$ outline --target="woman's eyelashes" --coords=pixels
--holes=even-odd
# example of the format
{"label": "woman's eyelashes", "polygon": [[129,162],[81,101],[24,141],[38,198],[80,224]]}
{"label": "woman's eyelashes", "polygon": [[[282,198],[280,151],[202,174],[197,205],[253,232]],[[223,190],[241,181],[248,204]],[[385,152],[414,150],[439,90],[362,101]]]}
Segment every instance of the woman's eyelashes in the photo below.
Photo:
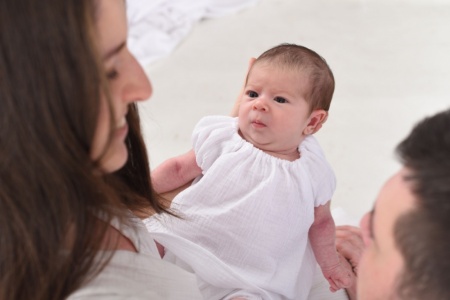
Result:
{"label": "woman's eyelashes", "polygon": [[118,71],[115,69],[113,69],[109,71],[106,74],[106,76],[108,80],[112,80],[116,79],[119,75]]}

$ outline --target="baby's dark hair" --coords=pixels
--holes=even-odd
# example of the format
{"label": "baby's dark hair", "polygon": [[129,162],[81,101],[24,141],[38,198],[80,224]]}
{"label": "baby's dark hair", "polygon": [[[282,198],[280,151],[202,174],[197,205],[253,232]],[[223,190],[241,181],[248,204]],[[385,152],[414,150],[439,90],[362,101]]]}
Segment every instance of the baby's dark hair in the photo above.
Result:
{"label": "baby's dark hair", "polygon": [[264,62],[273,63],[281,67],[291,70],[297,70],[301,72],[306,72],[309,78],[310,84],[310,89],[307,95],[305,95],[306,99],[310,105],[311,112],[317,109],[321,109],[328,111],[330,106],[335,86],[334,76],[331,70],[325,60],[315,52],[303,46],[284,43],[267,50],[258,57],[255,63]]}

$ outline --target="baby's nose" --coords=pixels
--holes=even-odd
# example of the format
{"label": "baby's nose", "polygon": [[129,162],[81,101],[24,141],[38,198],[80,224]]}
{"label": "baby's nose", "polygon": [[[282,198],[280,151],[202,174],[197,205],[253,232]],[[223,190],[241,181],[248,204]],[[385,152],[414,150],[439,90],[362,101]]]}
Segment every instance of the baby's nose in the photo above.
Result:
{"label": "baby's nose", "polygon": [[268,111],[268,106],[265,100],[261,99],[257,99],[259,100],[254,101],[253,106],[253,110]]}

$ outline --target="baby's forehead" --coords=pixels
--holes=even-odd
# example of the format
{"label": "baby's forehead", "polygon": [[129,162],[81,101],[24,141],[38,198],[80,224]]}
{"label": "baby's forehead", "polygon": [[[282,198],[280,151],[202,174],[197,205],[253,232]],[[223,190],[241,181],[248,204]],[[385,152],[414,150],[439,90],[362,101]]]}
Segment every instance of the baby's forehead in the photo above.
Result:
{"label": "baby's forehead", "polygon": [[278,72],[301,76],[307,79],[311,75],[311,71],[308,67],[303,65],[299,65],[289,64],[275,60],[270,60],[266,59],[259,61],[255,61],[251,68],[249,72],[249,76],[251,76],[253,72],[262,72],[260,73],[269,72]]}
{"label": "baby's forehead", "polygon": [[310,93],[312,85],[309,74],[304,71],[300,71],[294,68],[287,68],[277,65],[264,63],[259,65],[254,65],[250,71],[246,83],[246,87],[250,89],[254,89],[257,91],[260,89],[265,89],[270,92],[276,94],[301,95],[305,98]]}
{"label": "baby's forehead", "polygon": [[270,61],[256,61],[251,68],[248,74],[247,79],[247,83],[262,78],[270,77],[275,76],[280,76],[284,77],[286,76],[294,78],[299,82],[309,84],[311,75],[311,71],[304,67],[295,66],[291,66]]}

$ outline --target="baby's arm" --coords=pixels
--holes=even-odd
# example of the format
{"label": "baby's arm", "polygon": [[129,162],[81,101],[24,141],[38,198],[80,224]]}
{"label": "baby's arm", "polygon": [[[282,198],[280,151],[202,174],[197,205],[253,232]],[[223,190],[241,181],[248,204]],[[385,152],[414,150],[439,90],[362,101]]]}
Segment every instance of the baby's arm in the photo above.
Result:
{"label": "baby's arm", "polygon": [[155,191],[160,194],[174,190],[186,184],[202,173],[201,168],[197,164],[194,150],[190,150],[190,151],[180,156],[169,159],[165,161],[154,170],[151,173],[152,184]]}
{"label": "baby's arm", "polygon": [[351,275],[351,268],[341,263],[336,249],[335,240],[335,225],[330,210],[330,200],[326,204],[315,208],[314,214],[315,216],[314,222],[309,231],[309,238],[317,261],[321,269],[323,274],[330,284],[330,290],[334,292],[342,288],[345,288],[352,284]]}

